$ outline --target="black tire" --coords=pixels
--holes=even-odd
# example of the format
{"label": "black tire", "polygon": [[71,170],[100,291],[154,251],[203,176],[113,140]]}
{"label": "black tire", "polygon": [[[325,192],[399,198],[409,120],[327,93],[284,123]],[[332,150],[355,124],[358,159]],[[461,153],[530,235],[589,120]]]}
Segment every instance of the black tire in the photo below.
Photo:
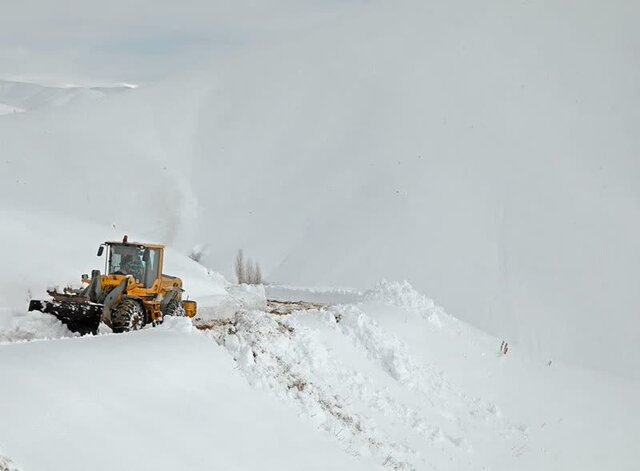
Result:
{"label": "black tire", "polygon": [[184,317],[186,314],[183,306],[181,300],[175,299],[167,303],[163,312],[163,316],[171,316]]}
{"label": "black tire", "polygon": [[114,333],[119,333],[132,331],[141,329],[145,324],[145,312],[143,307],[138,300],[131,298],[124,298],[111,312],[111,317],[112,329]]}

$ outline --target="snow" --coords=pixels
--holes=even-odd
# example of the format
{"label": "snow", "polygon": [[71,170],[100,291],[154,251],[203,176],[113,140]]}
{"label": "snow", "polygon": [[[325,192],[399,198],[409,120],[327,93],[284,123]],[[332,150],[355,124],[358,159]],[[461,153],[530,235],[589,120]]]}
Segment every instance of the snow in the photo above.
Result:
{"label": "snow", "polygon": [[110,87],[85,87],[68,85],[61,87],[18,81],[0,80],[0,114],[5,114],[17,112],[31,111],[51,107],[85,103],[91,104],[98,99],[105,98],[110,94],[122,92],[133,87],[127,84]]}
{"label": "snow", "polygon": [[[409,0],[398,5],[360,1],[335,15],[316,15],[323,21],[298,23],[266,15],[264,22],[281,32],[277,35],[244,34],[260,21],[228,6],[220,17],[214,5],[201,18],[235,18],[223,30],[236,40],[153,84],[83,103],[8,116],[0,127],[3,155],[0,173],[0,199],[30,211],[46,207],[103,226],[126,227],[147,238],[165,241],[185,254],[198,243],[212,247],[202,263],[231,278],[236,250],[260,262],[266,279],[277,284],[368,288],[381,279],[406,279],[460,317],[482,329],[515,342],[532,354],[557,358],[586,367],[637,377],[640,365],[637,326],[639,246],[638,135],[628,127],[639,120],[636,87],[640,72],[632,50],[637,41],[636,6],[615,1],[596,16],[589,5],[541,7],[535,3],[461,2],[430,4]],[[314,18],[314,8],[301,5],[296,10]],[[51,175],[65,176],[51,193]]]}
{"label": "snow", "polygon": [[[80,274],[89,274],[93,268],[104,272],[104,258],[96,257],[98,246],[106,240],[121,240],[125,232],[54,212],[36,211],[28,212],[0,207],[0,219],[4,222],[0,227],[0,242],[3,264],[7,268],[0,273],[0,307],[25,308],[29,299],[47,298],[46,289],[57,286],[80,286]],[[166,253],[164,273],[186,279],[185,296],[194,298],[226,294],[224,287],[225,281],[222,276],[205,268],[169,247]],[[149,242],[162,242],[135,237],[135,233],[130,233],[132,241],[137,238]]]}
{"label": "snow", "polygon": [[638,430],[637,418],[640,408],[633,398],[640,390],[640,383],[578,370],[555,362],[549,367],[541,359],[529,358],[512,349],[505,357],[497,352],[501,342],[453,318],[405,283],[384,282],[366,293],[358,304],[329,306],[326,310],[301,312],[290,317],[269,315],[259,311],[240,311],[231,322],[214,327],[208,334],[229,351],[252,386],[273,392],[282,402],[289,402],[340,443],[347,453],[373,457],[378,463],[398,469],[564,469],[597,470],[610,467],[628,470],[635,469],[636,460],[633,443]]}
{"label": "snow", "polygon": [[[224,286],[221,291],[198,298],[200,309],[196,319],[167,317],[161,326],[129,334],[112,335],[104,328],[98,336],[77,337],[52,316],[15,309],[0,309],[0,376],[7,386],[0,391],[0,445],[24,469],[87,469],[112,469],[122,463],[139,468],[153,463],[154,469],[209,469],[212,463],[227,469],[431,469],[564,469],[599,470],[609,466],[621,470],[635,470],[634,439],[638,432],[640,383],[527,356],[513,345],[506,356],[498,352],[500,341],[454,318],[406,282],[383,281],[361,293],[346,289],[277,287]],[[266,293],[287,293],[291,299],[308,300],[321,294],[326,306],[285,316],[266,313]],[[174,446],[157,447],[161,436],[190,437]],[[91,460],[106,448],[119,447],[119,454]],[[176,257],[176,266],[188,265],[189,259]],[[198,280],[193,269],[184,281]],[[136,443],[135,447],[122,447],[121,443]]]}
{"label": "snow", "polygon": [[[634,471],[636,463],[634,442],[638,429],[640,383],[527,356],[513,347],[506,356],[498,352],[500,341],[452,317],[405,282],[381,282],[350,304],[333,304],[318,310],[300,311],[289,316],[271,315],[249,303],[238,302],[233,316],[220,316],[217,323],[208,324],[186,318],[167,318],[161,326],[129,334],[71,337],[67,331],[51,329],[56,323],[14,315],[14,324],[24,330],[0,328],[3,337],[13,343],[0,346],[0,375],[7,386],[0,391],[0,444],[22,469],[82,469],[91,461],[93,469],[112,469],[120,464],[158,469],[210,469],[212,463],[224,469],[440,469],[599,470],[606,468]],[[232,299],[260,299],[260,291],[236,286]],[[164,447],[156,445],[161,436],[190,437]],[[24,342],[28,330],[39,331],[40,342]],[[103,456],[101,449],[119,447],[119,454]],[[122,447],[121,443],[136,443],[136,447]]]}
{"label": "snow", "polygon": [[[563,4],[484,2],[286,2],[195,2],[191,5],[149,5],[135,1],[105,9],[89,1],[39,9],[17,3],[0,17],[0,149],[0,470],[148,469],[401,470],[636,470],[640,382],[639,291],[640,243],[640,140],[633,123],[640,122],[637,4],[630,2]],[[187,297],[199,303],[196,319],[168,318],[160,326],[118,336],[102,325],[97,336],[79,337],[50,315],[26,311],[29,299],[46,297],[46,287],[77,285],[81,274],[103,266],[95,251],[104,240],[120,240],[125,233],[132,239],[166,244],[165,273],[183,278]],[[266,286],[232,285],[234,255],[240,250],[261,264]],[[202,265],[185,256],[201,250]],[[274,298],[288,309],[273,309]]]}
{"label": "snow", "polygon": [[264,287],[269,298],[284,301],[296,301],[303,300],[308,302],[323,303],[346,303],[353,302],[361,297],[361,291],[356,289],[348,288],[312,287],[306,287],[279,285],[268,285]]}
{"label": "snow", "polygon": [[42,340],[78,336],[78,334],[69,331],[66,326],[53,316],[44,314],[37,311],[27,312],[23,310],[14,309],[0,309],[0,344],[21,341]]}
{"label": "snow", "polygon": [[328,438],[317,434],[309,423],[301,422],[292,412],[273,398],[255,393],[237,372],[222,350],[204,336],[186,333],[181,329],[150,329],[130,335],[113,335],[3,346],[0,373],[4,385],[0,393],[0,441],[16,463],[25,469],[85,470],[88,466],[96,470],[131,469],[184,470],[225,469],[249,470],[258,469],[370,469],[370,463],[347,456]]}
{"label": "snow", "polygon": [[20,108],[9,105],[2,103],[0,103],[0,115],[10,114],[13,113],[22,112],[26,110],[24,110]]}

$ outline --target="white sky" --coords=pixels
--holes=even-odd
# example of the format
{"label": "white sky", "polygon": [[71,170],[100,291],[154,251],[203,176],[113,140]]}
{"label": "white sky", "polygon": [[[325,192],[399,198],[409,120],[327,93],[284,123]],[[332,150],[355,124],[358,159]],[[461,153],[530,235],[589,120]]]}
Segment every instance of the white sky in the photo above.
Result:
{"label": "white sky", "polygon": [[281,34],[290,34],[292,28],[306,29],[312,24],[340,11],[339,6],[353,6],[355,2],[332,0],[325,2],[310,0],[274,0],[267,2],[245,0],[223,1],[187,0],[183,1],[115,0],[109,2],[66,0],[53,2],[46,0],[2,0],[2,13],[0,17],[0,78],[55,82],[59,80],[63,82],[130,82],[149,81],[195,65],[214,56],[216,51]]}

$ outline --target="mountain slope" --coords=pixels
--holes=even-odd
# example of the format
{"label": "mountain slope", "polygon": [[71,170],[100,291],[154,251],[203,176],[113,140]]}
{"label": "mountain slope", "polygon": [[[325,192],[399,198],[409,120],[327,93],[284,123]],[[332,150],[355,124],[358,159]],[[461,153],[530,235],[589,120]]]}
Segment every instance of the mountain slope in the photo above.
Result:
{"label": "mountain slope", "polygon": [[[0,103],[17,111],[28,111],[51,107],[83,103],[91,103],[106,96],[129,90],[127,86],[113,87],[78,87],[74,86],[64,87],[45,86],[34,83],[4,80],[0,80]],[[0,114],[6,114],[2,111],[0,107]]]}
{"label": "mountain slope", "polygon": [[[368,286],[382,278],[407,279],[464,319],[540,355],[636,377],[640,364],[635,307],[640,303],[640,290],[635,289],[640,257],[638,136],[631,124],[640,120],[636,84],[640,71],[632,53],[638,32],[631,20],[638,6],[619,1],[602,8],[589,2],[578,6],[457,2],[432,5],[408,0],[392,6],[379,2],[287,38],[219,53],[213,65],[205,65],[142,91],[110,98],[98,106],[65,107],[50,113],[12,116],[0,125],[4,156],[0,190],[2,200],[28,209],[49,207],[103,224],[132,228],[143,236],[167,241],[186,252],[195,243],[209,243],[212,252],[203,262],[229,275],[238,247],[261,262],[269,280],[306,285]],[[58,180],[55,192],[45,190]]]}

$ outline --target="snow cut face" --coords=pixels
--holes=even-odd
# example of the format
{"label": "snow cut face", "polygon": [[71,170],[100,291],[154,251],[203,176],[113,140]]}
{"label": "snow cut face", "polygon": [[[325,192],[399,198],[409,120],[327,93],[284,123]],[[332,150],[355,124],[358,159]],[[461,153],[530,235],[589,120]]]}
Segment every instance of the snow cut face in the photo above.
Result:
{"label": "snow cut face", "polygon": [[338,441],[347,453],[359,456],[371,456],[379,463],[392,469],[438,469],[441,464],[457,460],[461,469],[471,469],[479,463],[478,455],[469,453],[488,444],[486,436],[500,429],[510,435],[503,449],[492,448],[495,454],[508,456],[509,447],[520,445],[525,437],[514,424],[500,417],[497,406],[467,395],[446,382],[442,373],[432,366],[419,363],[401,341],[382,329],[360,309],[354,306],[342,306],[322,311],[310,311],[289,316],[272,316],[260,311],[239,312],[234,319],[214,325],[208,333],[231,354],[251,385],[259,389],[266,389],[301,411],[305,417]]}

